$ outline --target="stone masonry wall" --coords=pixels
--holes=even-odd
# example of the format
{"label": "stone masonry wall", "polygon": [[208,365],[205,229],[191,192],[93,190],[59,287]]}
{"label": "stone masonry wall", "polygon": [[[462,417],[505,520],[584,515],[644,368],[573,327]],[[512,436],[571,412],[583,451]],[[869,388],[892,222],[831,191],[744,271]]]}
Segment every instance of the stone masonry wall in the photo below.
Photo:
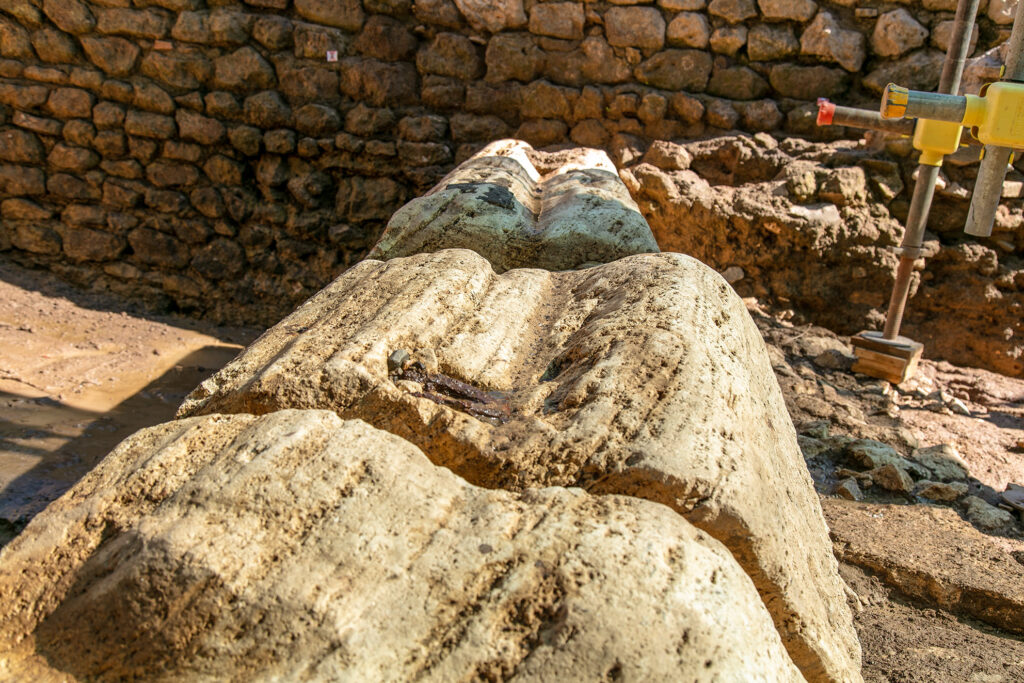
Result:
{"label": "stone masonry wall", "polygon": [[[219,321],[270,324],[365,254],[395,208],[434,185],[453,165],[492,140],[513,135],[538,146],[565,142],[616,149],[631,139],[695,138],[729,129],[813,134],[814,99],[819,96],[872,105],[889,79],[924,89],[935,86],[956,0],[904,3],[797,0],[627,0],[592,2],[441,0],[2,0],[0,7],[0,246],[21,261],[49,268],[66,278],[121,293],[149,304],[204,315]],[[1013,10],[1004,0],[991,0],[980,20],[979,51],[1006,38]]]}

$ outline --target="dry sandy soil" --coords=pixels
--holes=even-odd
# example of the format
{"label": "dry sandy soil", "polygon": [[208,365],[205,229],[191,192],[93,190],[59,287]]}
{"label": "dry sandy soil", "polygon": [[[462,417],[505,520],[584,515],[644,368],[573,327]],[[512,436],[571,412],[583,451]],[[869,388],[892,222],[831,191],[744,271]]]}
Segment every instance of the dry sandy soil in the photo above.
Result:
{"label": "dry sandy soil", "polygon": [[[968,493],[997,506],[1006,484],[1024,482],[1024,381],[926,360],[916,381],[897,387],[849,372],[850,349],[846,341],[821,328],[791,326],[786,312],[769,313],[750,300],[748,308],[763,333],[821,498],[847,584],[864,652],[864,678],[870,682],[937,681],[1024,682],[1024,525],[1018,517],[998,527],[981,525],[960,502],[933,503],[910,491],[901,492],[868,485],[872,476],[850,454],[861,438],[891,446],[900,457],[911,457],[915,448],[951,443],[966,465]],[[28,271],[0,259],[0,545],[11,539],[25,522],[75,482],[121,439],[139,428],[171,419],[183,396],[255,338],[260,330],[217,327],[193,320],[147,315],[113,299],[60,284],[47,274]],[[835,496],[836,486],[856,471],[863,486],[862,501],[848,501]]]}

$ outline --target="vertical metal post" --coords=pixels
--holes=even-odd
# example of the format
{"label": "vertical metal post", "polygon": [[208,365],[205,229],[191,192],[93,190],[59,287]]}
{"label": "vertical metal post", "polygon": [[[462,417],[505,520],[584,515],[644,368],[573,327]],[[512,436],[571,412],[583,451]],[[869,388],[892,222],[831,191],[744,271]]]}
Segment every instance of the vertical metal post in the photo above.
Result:
{"label": "vertical metal post", "polygon": [[[970,235],[984,237],[990,236],[1012,152],[1010,148],[986,145],[973,192],[972,199],[964,231]],[[1009,42],[1003,80],[1024,80],[1024,9],[1024,2],[1019,2]]]}
{"label": "vertical metal post", "polygon": [[[918,177],[916,182],[902,242],[900,260],[883,331],[883,339],[894,340],[898,336],[908,296],[914,261],[919,257],[924,233],[940,167],[922,164],[918,168]],[[946,94],[956,94],[959,89],[980,0],[960,0],[957,7],[952,35],[940,79],[938,92]],[[1018,6],[1024,8],[1024,0]]]}

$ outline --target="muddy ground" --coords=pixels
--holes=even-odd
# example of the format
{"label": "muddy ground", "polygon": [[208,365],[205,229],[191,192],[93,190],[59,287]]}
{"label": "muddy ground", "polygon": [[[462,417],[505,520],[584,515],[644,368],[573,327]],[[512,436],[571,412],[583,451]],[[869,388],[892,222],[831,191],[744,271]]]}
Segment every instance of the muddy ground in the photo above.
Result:
{"label": "muddy ground", "polygon": [[[1024,520],[1000,498],[1007,485],[1024,482],[1024,381],[982,371],[924,360],[916,379],[898,387],[851,372],[852,352],[846,340],[820,328],[792,325],[790,311],[766,311],[750,298],[747,306],[764,336],[822,503],[850,596],[864,653],[864,677],[870,683],[923,681],[1024,682]],[[119,441],[139,428],[170,420],[185,394],[260,334],[258,329],[218,327],[189,319],[148,315],[112,298],[71,288],[42,273],[25,270],[0,258],[0,545],[11,539],[30,518],[80,478]]]}

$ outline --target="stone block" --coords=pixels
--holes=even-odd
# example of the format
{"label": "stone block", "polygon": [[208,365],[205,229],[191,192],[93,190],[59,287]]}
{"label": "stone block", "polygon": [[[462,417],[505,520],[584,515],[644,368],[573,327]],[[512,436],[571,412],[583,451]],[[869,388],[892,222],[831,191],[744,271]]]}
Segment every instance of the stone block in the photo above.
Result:
{"label": "stone block", "polygon": [[48,18],[59,28],[63,31],[74,34],[82,34],[90,32],[96,26],[96,20],[86,3],[81,0],[43,0],[42,9]]}
{"label": "stone block", "polygon": [[62,231],[62,250],[72,261],[106,261],[115,259],[124,251],[126,243],[124,238],[105,231],[82,227],[65,227]]}
{"label": "stone block", "polygon": [[46,160],[50,166],[58,170],[82,173],[98,165],[100,161],[99,156],[90,149],[68,145],[63,143],[58,143],[52,148]]}
{"label": "stone block", "polygon": [[485,57],[486,63],[486,79],[490,82],[513,80],[528,82],[535,78],[543,65],[544,53],[535,43],[533,38],[527,33],[506,33],[492,36],[487,45]]}
{"label": "stone block", "polygon": [[295,11],[302,17],[316,23],[337,27],[351,32],[355,32],[362,28],[365,16],[360,0],[294,0]]}
{"label": "stone block", "polygon": [[730,56],[735,56],[746,44],[748,33],[747,27],[742,25],[727,25],[716,28],[713,32],[709,40],[710,47],[715,53],[724,54]]}
{"label": "stone block", "polygon": [[767,19],[778,20],[790,20],[800,22],[809,21],[815,14],[818,8],[814,0],[757,0],[762,15]]}
{"label": "stone block", "polygon": [[167,139],[177,135],[177,127],[173,118],[169,116],[135,110],[131,110],[127,112],[124,124],[124,131],[130,135],[143,138],[158,139]]}
{"label": "stone block", "polygon": [[397,61],[409,59],[415,54],[418,44],[418,40],[404,23],[387,16],[374,15],[369,18],[353,45],[358,52],[368,57],[389,61]]}
{"label": "stone block", "polygon": [[0,130],[0,161],[27,164],[37,164],[42,163],[44,156],[44,148],[35,134],[26,130],[10,129]]}
{"label": "stone block", "polygon": [[720,17],[729,23],[736,24],[757,16],[757,10],[753,0],[711,0],[707,8],[708,13],[714,16]]}
{"label": "stone block", "polygon": [[341,119],[337,109],[319,104],[308,104],[296,110],[294,115],[295,127],[301,134],[316,137],[326,137],[337,133],[341,128]]}
{"label": "stone block", "polygon": [[556,2],[552,3],[534,4],[530,10],[529,31],[537,35],[547,36],[569,40],[579,40],[583,38],[584,16],[583,4],[575,2]]}
{"label": "stone block", "polygon": [[40,223],[19,221],[15,225],[10,237],[11,242],[16,248],[36,254],[55,255],[61,253],[61,242],[60,235],[53,229]]}
{"label": "stone block", "polygon": [[691,92],[703,92],[707,86],[712,68],[712,60],[707,52],[697,50],[670,49],[659,52],[636,67],[635,74],[638,81],[650,86],[671,91],[683,90]]}
{"label": "stone block", "polygon": [[769,76],[769,81],[772,87],[779,95],[806,100],[815,100],[819,97],[834,96],[845,92],[849,84],[849,76],[844,70],[822,66],[803,66],[795,64],[779,64],[772,67]]}
{"label": "stone block", "polygon": [[225,138],[226,129],[223,124],[216,119],[208,117],[186,109],[179,109],[175,115],[178,131],[181,138],[205,145],[215,145]]}
{"label": "stone block", "polygon": [[46,103],[46,110],[53,115],[60,118],[90,118],[94,101],[92,94],[84,90],[73,88],[55,88],[50,94]]}
{"label": "stone block", "polygon": [[454,0],[456,6],[471,27],[478,31],[486,31],[495,34],[511,28],[520,28],[527,25],[527,16],[525,12],[523,0]]}
{"label": "stone block", "polygon": [[153,40],[164,38],[170,30],[170,22],[166,13],[150,8],[138,10],[124,7],[96,9],[97,23],[96,31],[100,33]]}
{"label": "stone block", "polygon": [[186,246],[173,236],[147,228],[136,228],[129,233],[127,239],[133,250],[134,259],[144,264],[176,269],[185,267],[189,261],[189,254]]}
{"label": "stone block", "polygon": [[[70,35],[54,29],[47,27],[33,32],[31,40],[36,53],[42,61],[54,64],[69,64],[77,61],[78,48],[76,43]],[[0,40],[4,40],[1,35]]]}
{"label": "stone block", "polygon": [[272,88],[276,83],[276,76],[273,67],[254,49],[250,47],[242,47],[234,52],[218,58],[213,61],[213,77],[211,83],[213,88],[235,92],[248,92]]}
{"label": "stone block", "polygon": [[772,61],[782,59],[798,52],[800,46],[791,28],[787,25],[757,24],[748,31],[747,42],[747,54],[751,61]]}
{"label": "stone block", "polygon": [[430,44],[421,48],[416,54],[416,65],[421,74],[434,74],[468,80],[473,80],[483,75],[483,63],[478,54],[476,46],[466,37],[453,33],[438,33]]}
{"label": "stone block", "polygon": [[[83,49],[88,59],[107,74],[115,77],[126,76],[132,73],[140,53],[139,47],[127,39],[115,37],[82,36],[81,41]],[[158,60],[154,56],[152,61]]]}
{"label": "stone block", "polygon": [[882,14],[878,19],[871,36],[871,43],[873,51],[877,54],[886,57],[897,57],[911,50],[924,45],[928,35],[928,30],[917,21],[906,9],[900,8]]}
{"label": "stone block", "polygon": [[250,124],[262,128],[284,127],[290,124],[292,117],[292,110],[276,91],[269,90],[247,97],[243,104],[244,119]]}
{"label": "stone block", "polygon": [[820,57],[828,60],[837,62],[846,70],[852,72],[859,71],[865,59],[864,36],[855,30],[842,28],[831,12],[821,10],[800,37],[801,54]]}
{"label": "stone block", "polygon": [[212,78],[213,66],[203,53],[185,50],[178,50],[173,52],[161,51],[153,51],[149,53],[142,59],[140,67],[143,74],[173,88],[181,90],[195,90]]}
{"label": "stone block", "polygon": [[632,47],[659,50],[664,47],[666,28],[665,20],[657,9],[649,7],[612,7],[606,11],[604,16],[605,34],[610,45],[618,47]]}
{"label": "stone block", "polygon": [[733,66],[715,70],[711,76],[707,86],[707,92],[717,96],[735,100],[750,100],[762,97],[769,92],[769,85],[761,76],[747,66]]}
{"label": "stone block", "polygon": [[676,46],[703,49],[708,47],[711,30],[710,25],[706,17],[702,14],[694,12],[681,12],[674,17],[668,25],[666,34],[668,44]]}

